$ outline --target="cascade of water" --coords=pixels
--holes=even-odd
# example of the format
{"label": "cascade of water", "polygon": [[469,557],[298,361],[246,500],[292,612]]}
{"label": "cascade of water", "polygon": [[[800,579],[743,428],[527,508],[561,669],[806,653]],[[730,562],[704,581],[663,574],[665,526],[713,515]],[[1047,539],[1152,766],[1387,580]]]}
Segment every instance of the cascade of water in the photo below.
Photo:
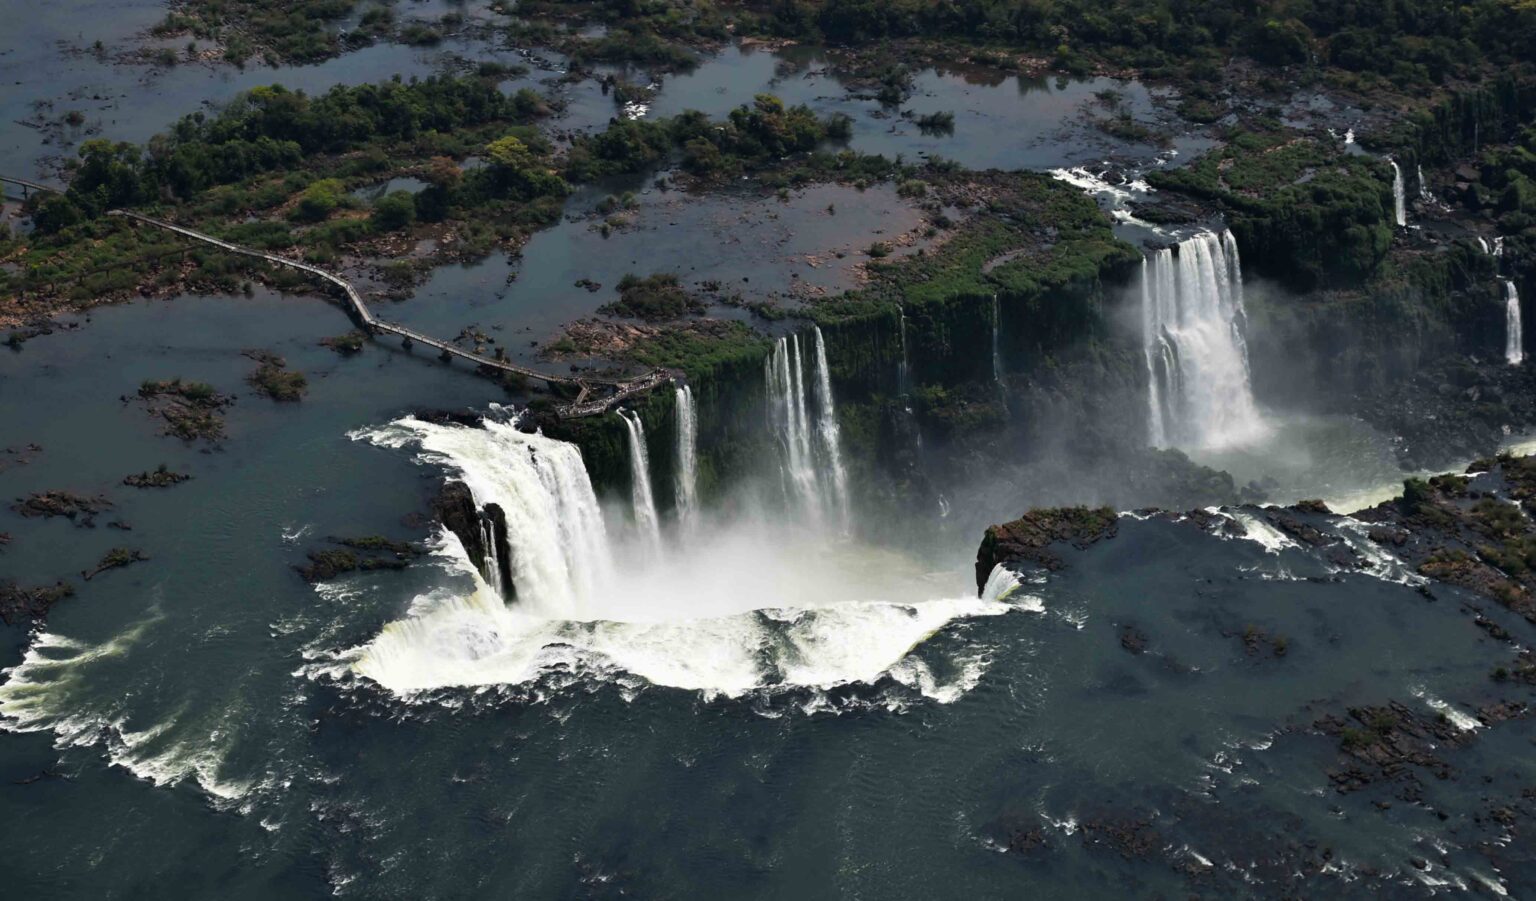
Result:
{"label": "cascade of water", "polygon": [[820,519],[821,503],[811,444],[799,348],[798,336],[777,339],[773,351],[765,363],[770,424],[780,441],[786,494],[814,518]]}
{"label": "cascade of water", "polygon": [[485,554],[480,566],[482,574],[488,585],[492,586],[500,593],[502,582],[500,572],[497,537],[495,528],[490,516],[482,511],[480,519],[482,544],[485,548]]}
{"label": "cascade of water", "polygon": [[1502,279],[1506,298],[1506,360],[1511,365],[1521,365],[1524,357],[1520,302],[1517,288],[1512,279]]}
{"label": "cascade of water", "polygon": [[1406,227],[1406,208],[1404,180],[1399,166],[1396,161],[1389,158],[1388,161],[1392,168],[1394,174],[1393,187],[1395,224],[1400,227]]}
{"label": "cascade of water", "polygon": [[910,394],[910,372],[907,339],[906,322],[904,311],[904,307],[898,304],[899,322],[899,336],[901,356],[898,368],[898,390],[902,396]]}
{"label": "cascade of water", "polygon": [[816,399],[819,412],[818,431],[825,458],[826,468],[830,477],[833,502],[839,518],[839,525],[846,530],[848,524],[849,508],[847,478],[840,447],[840,431],[837,420],[823,335],[818,327],[813,326],[816,375]]}
{"label": "cascade of water", "polygon": [[1142,268],[1143,339],[1149,383],[1149,437],[1154,446],[1224,447],[1249,443],[1267,432],[1252,393],[1246,346],[1240,261],[1235,240],[1228,231],[1219,236],[1208,232],[1179,243],[1176,252],[1169,247],[1155,251]]}
{"label": "cascade of water", "polygon": [[1475,238],[1484,254],[1489,254],[1492,252],[1489,244],[1485,238],[1479,236]]}
{"label": "cascade of water", "polygon": [[1504,236],[1499,236],[1494,238],[1492,246],[1492,255],[1496,257],[1502,257],[1504,250]]}
{"label": "cascade of water", "polygon": [[1434,196],[1428,188],[1421,165],[1417,167],[1417,175],[1419,191],[1419,198],[1424,201],[1429,202],[1433,201]]}
{"label": "cascade of water", "polygon": [[407,419],[373,440],[392,447],[408,441],[418,441],[426,459],[447,463],[456,469],[480,508],[495,502],[506,517],[512,581],[519,591],[520,603],[537,615],[567,619],[583,619],[597,588],[612,581],[613,555],[601,511],[577,446],[517,430],[515,423],[487,419],[482,430]]}
{"label": "cascade of water", "polygon": [[679,385],[676,390],[676,456],[675,489],[677,517],[680,524],[687,528],[692,526],[697,515],[697,414],[690,385]]}
{"label": "cascade of water", "polygon": [[621,410],[618,414],[627,427],[632,480],[632,498],[635,524],[641,535],[656,548],[660,547],[659,517],[656,510],[650,475],[649,462],[643,423],[637,413],[627,413]]}

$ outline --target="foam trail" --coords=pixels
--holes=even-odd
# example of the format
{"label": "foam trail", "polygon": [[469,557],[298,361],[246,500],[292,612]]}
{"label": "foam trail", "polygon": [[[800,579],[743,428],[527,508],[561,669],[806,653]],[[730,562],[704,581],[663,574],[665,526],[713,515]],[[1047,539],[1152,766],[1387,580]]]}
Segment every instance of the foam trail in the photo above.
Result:
{"label": "foam trail", "polygon": [[698,513],[697,487],[697,413],[690,385],[681,385],[676,388],[676,433],[675,506],[679,524],[687,531],[695,526]]}

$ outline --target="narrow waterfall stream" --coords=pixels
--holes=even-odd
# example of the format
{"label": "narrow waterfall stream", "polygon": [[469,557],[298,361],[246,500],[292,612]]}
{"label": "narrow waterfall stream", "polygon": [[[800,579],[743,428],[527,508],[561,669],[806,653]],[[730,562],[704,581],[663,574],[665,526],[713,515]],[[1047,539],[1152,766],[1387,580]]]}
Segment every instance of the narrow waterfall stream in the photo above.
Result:
{"label": "narrow waterfall stream", "polygon": [[659,549],[661,545],[659,519],[655,503],[650,474],[649,457],[643,423],[637,413],[622,411],[618,413],[627,426],[629,451],[631,466],[633,512],[637,531],[645,541]]}

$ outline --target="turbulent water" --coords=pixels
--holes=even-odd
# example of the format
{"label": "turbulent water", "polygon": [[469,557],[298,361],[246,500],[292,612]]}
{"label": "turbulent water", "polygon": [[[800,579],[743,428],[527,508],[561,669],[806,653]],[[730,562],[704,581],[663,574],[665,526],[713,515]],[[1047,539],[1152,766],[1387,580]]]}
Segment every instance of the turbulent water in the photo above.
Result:
{"label": "turbulent water", "polygon": [[1520,302],[1517,288],[1513,279],[1502,279],[1505,296],[1506,310],[1506,343],[1505,356],[1509,365],[1520,365],[1524,358]]}
{"label": "turbulent water", "polygon": [[675,482],[676,516],[679,523],[685,530],[693,529],[698,513],[697,458],[697,413],[691,387],[685,384],[677,387],[675,393],[676,432],[675,437]]}
{"label": "turbulent water", "polygon": [[1156,249],[1143,264],[1141,277],[1143,338],[1149,385],[1150,443],[1159,447],[1222,448],[1252,443],[1268,432],[1256,405],[1250,382],[1244,327],[1241,264],[1232,234],[1204,233],[1182,242],[1175,248]]}
{"label": "turbulent water", "polygon": [[1406,214],[1406,190],[1403,175],[1397,162],[1389,158],[1388,161],[1394,173],[1393,185],[1394,207],[1394,220],[1397,226],[1405,227],[1407,223]]}
{"label": "turbulent water", "polygon": [[998,615],[1036,603],[1028,598],[1009,598],[1018,584],[1003,580],[978,599],[958,579],[948,597],[925,597],[922,573],[898,557],[877,550],[832,545],[822,534],[769,520],[716,522],[693,540],[686,557],[648,553],[644,534],[629,544],[611,541],[575,447],[493,421],[481,429],[404,419],[366,437],[385,446],[419,446],[424,462],[445,466],[462,477],[480,503],[498,503],[508,515],[519,600],[509,605],[489,587],[452,536],[443,537],[438,555],[459,584],[425,593],[413,602],[409,614],[349,657],[356,672],[402,695],[451,686],[529,683],[557,669],[628,673],[658,684],[732,697],[756,690],[825,689],[889,676],[935,698],[952,698],[979,675],[979,662],[958,666],[951,680],[939,679],[906,657],[916,645],[956,618]]}

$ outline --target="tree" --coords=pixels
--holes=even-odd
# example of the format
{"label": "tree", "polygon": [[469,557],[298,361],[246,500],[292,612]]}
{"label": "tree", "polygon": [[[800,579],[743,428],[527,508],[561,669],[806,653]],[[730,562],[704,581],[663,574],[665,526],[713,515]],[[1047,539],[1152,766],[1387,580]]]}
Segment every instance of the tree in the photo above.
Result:
{"label": "tree", "polygon": [[414,195],[405,191],[394,191],[379,200],[374,206],[372,217],[372,223],[375,229],[381,231],[392,231],[404,228],[412,224],[416,217],[416,205]]}

